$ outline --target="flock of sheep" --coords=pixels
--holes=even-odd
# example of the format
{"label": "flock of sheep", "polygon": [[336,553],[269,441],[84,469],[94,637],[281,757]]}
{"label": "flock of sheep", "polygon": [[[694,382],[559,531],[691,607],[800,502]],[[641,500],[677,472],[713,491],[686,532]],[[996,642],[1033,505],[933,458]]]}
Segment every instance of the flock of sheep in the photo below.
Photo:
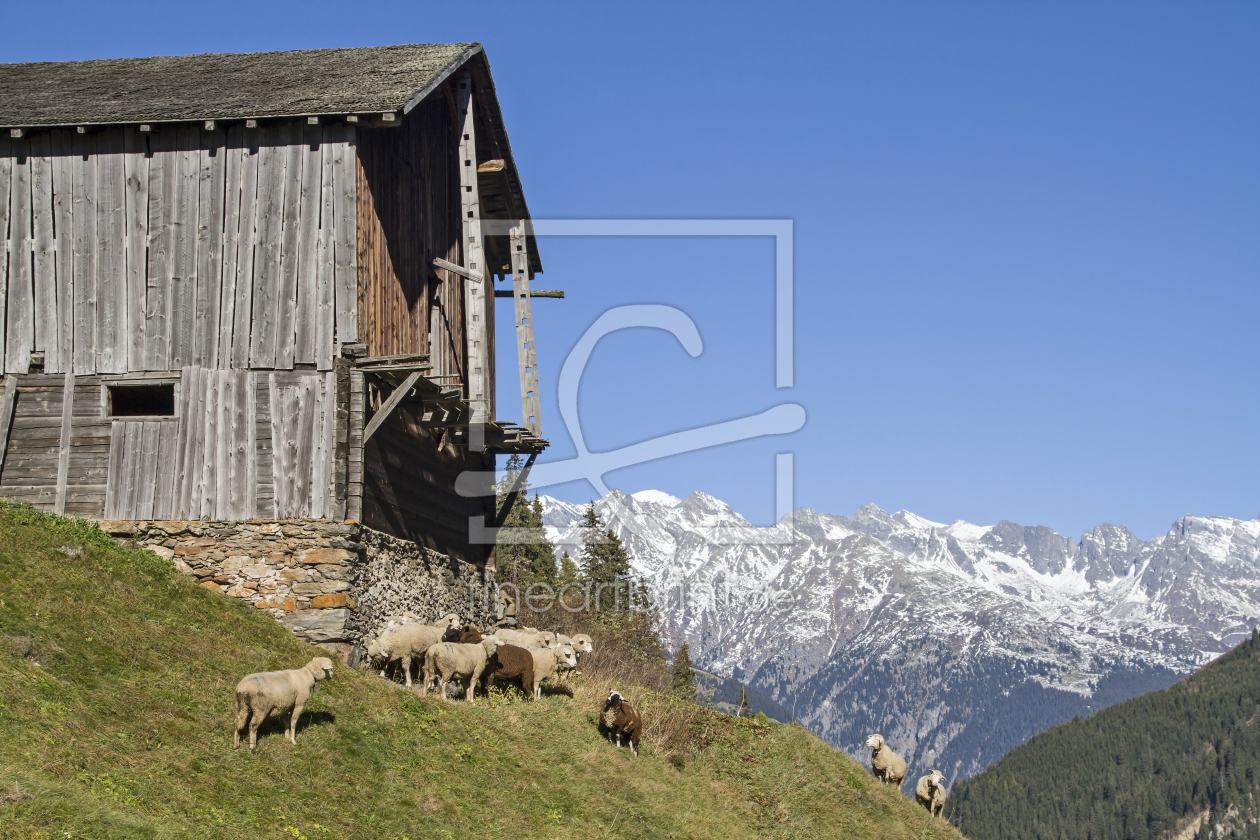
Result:
{"label": "flock of sheep", "polygon": [[[873,774],[881,783],[894,785],[899,788],[904,781],[906,772],[906,764],[904,759],[887,746],[883,736],[873,733],[866,741],[866,745],[872,749],[871,761]],[[932,815],[938,817],[942,814],[946,799],[945,778],[940,771],[935,769],[918,780],[915,791],[915,800]]]}
{"label": "flock of sheep", "polygon": [[[560,681],[577,670],[580,655],[594,652],[592,639],[583,633],[571,637],[531,628],[519,630],[501,629],[483,636],[476,627],[461,627],[457,616],[449,615],[432,625],[408,622],[391,624],[366,648],[369,660],[383,678],[390,663],[399,661],[410,689],[412,661],[422,662],[421,692],[425,694],[436,680],[439,697],[445,697],[447,683],[460,683],[470,704],[477,688],[486,693],[491,682],[516,684],[527,697],[540,698],[542,681],[553,677]],[[332,677],[331,659],[317,657],[301,669],[251,674],[237,684],[233,749],[239,748],[241,731],[248,726],[250,750],[255,749],[258,729],[267,718],[289,716],[285,737],[295,744],[295,726],[306,702],[322,680]],[[628,745],[636,757],[643,726],[641,716],[619,691],[611,690],[603,705],[599,725],[614,746]],[[901,786],[906,776],[906,762],[887,745],[882,735],[872,734],[865,743],[872,751],[872,773],[881,783]],[[945,776],[937,769],[917,780],[915,800],[934,816],[941,817],[946,799]]]}
{"label": "flock of sheep", "polygon": [[462,686],[467,700],[472,704],[477,687],[485,694],[491,682],[515,683],[525,695],[539,699],[543,680],[554,677],[561,682],[577,669],[579,657],[594,651],[592,639],[584,633],[571,637],[531,628],[519,630],[501,629],[483,636],[476,627],[460,627],[457,615],[448,615],[433,625],[414,623],[391,624],[366,648],[369,660],[380,667],[382,677],[391,662],[400,661],[408,688],[412,687],[411,666],[417,659],[422,665],[423,679],[420,692],[426,693],[433,682],[437,682],[439,695],[444,697],[447,683],[456,682]]}
{"label": "flock of sheep", "polygon": [[[528,698],[540,699],[542,682],[550,677],[562,682],[577,670],[580,656],[595,652],[591,636],[579,633],[571,637],[533,628],[501,629],[483,636],[475,626],[460,626],[458,616],[451,614],[431,625],[410,621],[392,622],[367,647],[368,660],[384,677],[391,662],[400,662],[408,689],[412,687],[411,669],[413,662],[421,663],[421,694],[426,694],[435,681],[440,697],[445,697],[448,682],[461,685],[470,704],[478,687],[485,694],[492,682],[517,685]],[[332,660],[320,657],[299,669],[251,674],[237,684],[233,749],[239,748],[241,730],[248,728],[250,750],[256,747],[257,731],[267,718],[288,716],[285,737],[295,744],[295,727],[304,705],[322,680],[332,677]],[[643,724],[640,716],[620,692],[613,690],[605,702],[599,721],[610,742],[620,747],[624,739],[636,757]]]}

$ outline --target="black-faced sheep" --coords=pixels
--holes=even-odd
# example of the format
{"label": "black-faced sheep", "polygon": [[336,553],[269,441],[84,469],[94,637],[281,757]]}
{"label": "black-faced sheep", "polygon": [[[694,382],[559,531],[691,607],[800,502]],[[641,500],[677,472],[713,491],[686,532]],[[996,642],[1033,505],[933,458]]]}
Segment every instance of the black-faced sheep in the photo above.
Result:
{"label": "black-faced sheep", "polygon": [[295,745],[295,727],[304,706],[313,691],[317,690],[319,681],[331,678],[333,666],[329,657],[313,658],[304,668],[281,671],[256,673],[244,677],[238,684],[235,691],[235,709],[233,749],[239,748],[241,730],[248,725],[250,750],[255,750],[258,730],[267,718],[289,714],[289,719],[285,734],[287,739]]}
{"label": "black-faced sheep", "polygon": [[533,698],[534,672],[534,658],[528,649],[509,643],[500,643],[483,675],[483,689],[492,681],[497,681],[516,684],[527,697]]}
{"label": "black-faced sheep", "polygon": [[425,652],[423,681],[421,692],[427,694],[428,687],[435,677],[438,681],[438,692],[440,697],[445,698],[446,683],[455,679],[463,685],[469,703],[473,703],[474,686],[479,683],[491,657],[499,643],[492,635],[475,644],[465,644],[444,642],[433,645]]}
{"label": "black-faced sheep", "polygon": [[872,770],[876,778],[885,784],[892,784],[898,787],[904,782],[906,767],[905,761],[890,748],[886,744],[884,738],[878,734],[873,734],[866,740],[866,745],[872,749]]}
{"label": "black-faced sheep", "polygon": [[638,748],[643,726],[642,718],[629,702],[617,690],[612,690],[603,705],[600,717],[601,729],[606,732],[610,744],[614,743],[618,747],[622,746],[623,738],[627,741],[634,755],[638,756]]}
{"label": "black-faced sheep", "polygon": [[392,660],[401,659],[408,688],[412,687],[411,664],[413,659],[422,661],[426,651],[432,646],[444,640],[450,629],[421,624],[407,624],[392,627],[385,630],[378,639],[368,645],[367,650],[369,661],[381,664],[380,676],[385,676],[385,669]]}
{"label": "black-faced sheep", "polygon": [[916,801],[936,817],[941,816],[946,801],[945,776],[938,770],[932,770],[929,774],[921,777],[917,783],[915,793]]}

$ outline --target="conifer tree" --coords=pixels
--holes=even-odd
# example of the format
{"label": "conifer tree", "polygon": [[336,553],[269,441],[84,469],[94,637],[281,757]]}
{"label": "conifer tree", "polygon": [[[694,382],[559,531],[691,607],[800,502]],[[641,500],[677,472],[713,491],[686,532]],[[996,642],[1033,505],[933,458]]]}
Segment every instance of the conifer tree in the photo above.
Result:
{"label": "conifer tree", "polygon": [[[518,497],[503,523],[503,527],[513,531],[503,535],[503,541],[498,544],[496,556],[500,582],[512,582],[523,590],[533,583],[557,584],[558,580],[554,548],[547,537],[542,521],[543,509],[537,493],[532,502],[526,497],[527,480],[522,483]],[[497,504],[495,509],[501,512],[509,494],[523,466],[520,456],[514,454],[507,460],[505,477],[496,485]]]}
{"label": "conifer tree", "polygon": [[621,540],[605,524],[596,512],[592,501],[587,507],[580,525],[582,532],[581,569],[583,582],[589,587],[592,595],[592,604],[601,610],[628,612],[635,608],[635,592],[630,579],[631,572],[630,559]]}
{"label": "conifer tree", "polygon": [[693,699],[695,695],[695,673],[692,661],[690,657],[688,644],[684,642],[680,646],[675,656],[672,669],[671,687],[674,693],[685,699]]}
{"label": "conifer tree", "polygon": [[565,550],[560,564],[559,579],[562,585],[563,584],[578,580],[580,576],[580,571],[577,565]]}

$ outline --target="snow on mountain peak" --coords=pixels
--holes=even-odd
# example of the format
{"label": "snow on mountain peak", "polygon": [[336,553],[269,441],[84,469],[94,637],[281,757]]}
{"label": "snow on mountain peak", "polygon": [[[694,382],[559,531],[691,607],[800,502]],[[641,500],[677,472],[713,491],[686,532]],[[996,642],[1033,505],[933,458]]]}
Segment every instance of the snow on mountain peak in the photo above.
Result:
{"label": "snow on mountain peak", "polygon": [[920,530],[944,529],[947,525],[931,521],[905,510],[901,510],[892,516],[896,520],[909,527]]}
{"label": "snow on mountain peak", "polygon": [[680,503],[682,499],[660,491],[651,489],[639,491],[629,495],[639,502],[651,504],[657,504],[672,507]]}

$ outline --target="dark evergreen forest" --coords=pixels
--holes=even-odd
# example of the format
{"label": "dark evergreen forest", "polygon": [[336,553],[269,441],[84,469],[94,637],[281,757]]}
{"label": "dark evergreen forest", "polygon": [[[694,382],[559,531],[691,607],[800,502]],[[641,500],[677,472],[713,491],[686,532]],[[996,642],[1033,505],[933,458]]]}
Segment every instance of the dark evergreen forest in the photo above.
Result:
{"label": "dark evergreen forest", "polygon": [[952,823],[973,840],[1160,840],[1200,822],[1196,838],[1260,838],[1260,642],[1254,630],[1252,638],[1172,687],[1149,693],[1045,731],[1010,752],[980,775],[954,784],[945,813]]}

